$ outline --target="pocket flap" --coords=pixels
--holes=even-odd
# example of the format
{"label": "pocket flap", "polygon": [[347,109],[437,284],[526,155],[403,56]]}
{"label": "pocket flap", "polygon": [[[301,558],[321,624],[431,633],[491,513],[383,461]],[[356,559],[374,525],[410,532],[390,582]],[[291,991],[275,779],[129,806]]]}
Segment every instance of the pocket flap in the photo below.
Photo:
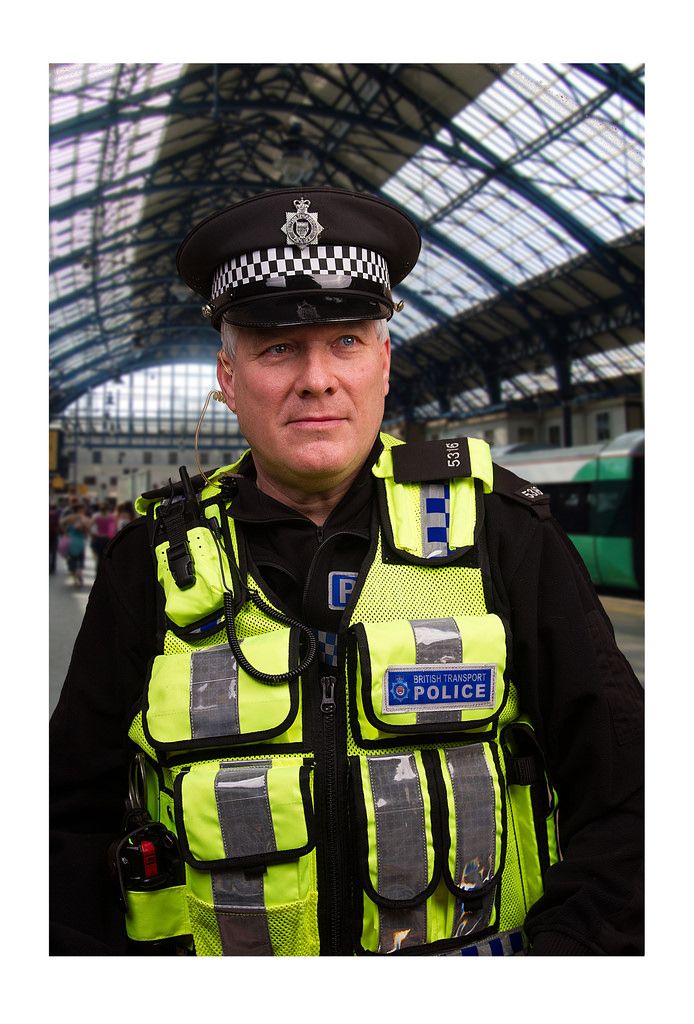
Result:
{"label": "pocket flap", "polygon": [[450,891],[464,900],[468,906],[472,897],[482,898],[494,889],[505,857],[505,804],[502,775],[495,744],[477,743],[438,751],[439,778],[448,811],[444,816],[447,823],[446,854],[443,863],[443,876]]}
{"label": "pocket flap", "polygon": [[495,722],[507,699],[506,668],[506,632],[503,622],[496,614],[424,620],[398,620],[382,623],[360,624],[355,627],[357,652],[350,662],[356,719],[353,725],[360,738],[373,742],[386,734],[459,733]]}
{"label": "pocket flap", "polygon": [[437,822],[437,804],[421,751],[351,758],[359,841],[359,860],[363,886],[370,898],[381,906],[403,908],[420,904],[434,891],[440,878],[440,858],[436,836],[441,832]]}
{"label": "pocket flap", "polygon": [[[155,658],[144,696],[143,727],[147,739],[157,751],[208,748],[266,740],[284,734],[297,717],[299,706],[299,679],[277,685],[262,683],[246,673],[237,663],[228,645],[222,644],[189,653],[161,655]],[[269,674],[285,673],[298,664],[299,640],[298,629],[280,629],[240,641],[244,655],[255,668]]]}
{"label": "pocket flap", "polygon": [[166,615],[177,627],[186,627],[222,608],[225,594],[228,590],[228,581],[232,579],[227,556],[215,539],[209,526],[205,523],[188,530],[184,539],[194,565],[194,584],[186,589],[179,588],[174,580],[168,560],[170,545],[168,541],[158,544],[155,550],[158,580],[164,590]]}
{"label": "pocket flap", "polygon": [[259,760],[199,765],[178,775],[174,787],[174,804],[177,829],[183,857],[192,866],[206,868],[252,868],[293,860],[310,851],[315,844],[311,790],[311,765],[260,759]]}

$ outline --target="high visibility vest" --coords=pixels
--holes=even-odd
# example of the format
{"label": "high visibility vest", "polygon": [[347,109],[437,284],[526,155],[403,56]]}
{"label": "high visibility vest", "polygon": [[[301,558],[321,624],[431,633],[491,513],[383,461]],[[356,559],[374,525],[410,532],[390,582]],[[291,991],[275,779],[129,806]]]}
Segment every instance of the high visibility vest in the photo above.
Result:
{"label": "high visibility vest", "polygon": [[[526,945],[522,923],[543,890],[543,874],[557,859],[556,796],[545,773],[531,723],[523,716],[512,676],[510,625],[494,610],[485,540],[483,495],[494,488],[494,472],[488,446],[475,438],[408,446],[382,433],[383,451],[374,466],[380,524],[345,611],[338,637],[338,670],[313,667],[298,673],[305,652],[300,629],[263,611],[262,585],[250,575],[228,509],[230,476],[240,464],[216,471],[199,496],[200,522],[170,524],[178,500],[140,499],[137,507],[150,517],[157,570],[164,601],[162,641],[129,735],[137,746],[146,781],[143,798],[149,817],[177,839],[180,872],[158,885],[157,874],[127,888],[126,927],[131,940],[149,942],[175,937],[198,955],[431,954],[520,953]],[[224,617],[232,615],[242,654],[235,658],[226,635]],[[181,588],[174,577],[187,558],[194,565]]]}

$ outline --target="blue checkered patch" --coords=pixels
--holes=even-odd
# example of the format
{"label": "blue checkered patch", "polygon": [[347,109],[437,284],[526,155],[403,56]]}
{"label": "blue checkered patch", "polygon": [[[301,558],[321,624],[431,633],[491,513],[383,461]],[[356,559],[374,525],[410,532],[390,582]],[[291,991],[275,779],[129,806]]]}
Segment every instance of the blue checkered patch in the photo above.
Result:
{"label": "blue checkered patch", "polygon": [[525,955],[527,942],[521,929],[505,932],[492,937],[443,955],[451,956],[455,955],[468,956],[494,956]]}
{"label": "blue checkered patch", "polygon": [[337,645],[338,637],[336,632],[317,630],[315,632],[318,645],[320,659],[327,665],[334,668],[338,667],[337,650]]}
{"label": "blue checkered patch", "polygon": [[451,553],[448,544],[450,521],[450,485],[446,483],[425,485],[422,489],[421,517],[422,525],[422,545],[424,557],[443,557]]}

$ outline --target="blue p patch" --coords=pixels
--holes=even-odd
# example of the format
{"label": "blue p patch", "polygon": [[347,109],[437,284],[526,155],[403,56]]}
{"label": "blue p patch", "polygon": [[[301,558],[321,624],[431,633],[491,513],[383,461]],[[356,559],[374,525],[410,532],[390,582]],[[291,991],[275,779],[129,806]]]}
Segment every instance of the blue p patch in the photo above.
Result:
{"label": "blue p patch", "polygon": [[329,573],[328,580],[328,605],[331,610],[341,610],[346,607],[359,574],[352,572],[346,572],[334,571]]}
{"label": "blue p patch", "polygon": [[383,713],[400,714],[420,711],[461,710],[468,708],[493,708],[495,702],[496,664],[419,664],[403,666],[389,666],[384,675],[383,688]]}

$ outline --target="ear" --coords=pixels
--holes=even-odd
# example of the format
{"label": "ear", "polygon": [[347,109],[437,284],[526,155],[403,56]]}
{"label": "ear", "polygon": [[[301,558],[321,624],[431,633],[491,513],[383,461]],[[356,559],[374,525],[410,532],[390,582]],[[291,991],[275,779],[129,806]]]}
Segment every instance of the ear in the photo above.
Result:
{"label": "ear", "polygon": [[233,364],[226,353],[222,350],[218,353],[217,360],[217,377],[220,388],[224,395],[227,407],[235,413],[235,388],[234,383]]}
{"label": "ear", "polygon": [[391,358],[391,350],[390,337],[388,336],[381,344],[380,342],[383,370],[384,396],[388,395],[389,389],[389,378]]}

